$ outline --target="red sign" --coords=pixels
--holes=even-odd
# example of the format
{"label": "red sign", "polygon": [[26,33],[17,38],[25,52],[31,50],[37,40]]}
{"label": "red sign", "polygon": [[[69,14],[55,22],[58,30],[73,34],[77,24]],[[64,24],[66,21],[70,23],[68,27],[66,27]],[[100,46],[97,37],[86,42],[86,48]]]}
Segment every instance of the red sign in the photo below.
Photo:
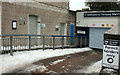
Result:
{"label": "red sign", "polygon": [[95,26],[95,24],[92,25]]}
{"label": "red sign", "polygon": [[111,24],[111,27],[114,27],[114,24]]}

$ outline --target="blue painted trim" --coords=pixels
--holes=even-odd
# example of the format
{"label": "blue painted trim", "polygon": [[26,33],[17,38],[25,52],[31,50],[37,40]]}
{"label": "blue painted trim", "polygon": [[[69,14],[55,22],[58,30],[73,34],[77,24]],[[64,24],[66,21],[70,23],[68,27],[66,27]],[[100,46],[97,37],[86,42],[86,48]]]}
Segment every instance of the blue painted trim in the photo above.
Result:
{"label": "blue painted trim", "polygon": [[52,37],[89,37],[87,36],[71,36],[59,35],[52,35]]}

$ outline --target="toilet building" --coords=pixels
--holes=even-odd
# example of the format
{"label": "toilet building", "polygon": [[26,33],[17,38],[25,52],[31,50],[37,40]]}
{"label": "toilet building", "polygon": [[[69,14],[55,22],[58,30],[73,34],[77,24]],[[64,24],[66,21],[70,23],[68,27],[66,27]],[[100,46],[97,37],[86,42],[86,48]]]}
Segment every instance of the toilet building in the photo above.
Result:
{"label": "toilet building", "polygon": [[[34,2],[1,2],[0,0],[0,36],[3,35],[18,35],[20,36],[15,36],[12,38],[25,38],[21,40],[13,40],[13,44],[11,44],[15,47],[16,45],[17,47],[16,42],[21,45],[26,46],[28,47],[29,43],[27,42],[30,40],[23,40],[25,39],[29,39],[29,37],[23,35],[28,35],[26,34],[33,35],[63,35],[70,36],[70,33],[73,33],[74,35],[74,31],[71,32],[70,27],[71,27],[70,24],[74,25],[72,29],[76,28],[75,27],[75,12],[69,10],[69,0],[65,0],[62,2],[40,2],[37,0],[32,1]],[[31,45],[34,46],[41,46],[43,41],[43,37],[32,36],[31,39]],[[10,39],[10,37],[8,36],[3,36],[5,37],[0,37],[0,47],[1,45],[4,50],[4,45],[7,46],[11,45],[9,44],[10,40],[6,41],[3,40],[6,39]],[[45,37],[45,45],[49,46],[53,45],[52,37]],[[61,42],[61,37],[56,39],[55,45],[61,45],[62,40]],[[64,45],[65,44],[69,43],[69,39],[65,39],[64,41]],[[24,36],[21,36],[22,35]]]}
{"label": "toilet building", "polygon": [[69,2],[65,1],[67,2],[0,2],[0,35],[7,34],[26,34],[43,35],[68,35],[70,34],[68,30],[69,30],[70,25],[69,18]]}
{"label": "toilet building", "polygon": [[89,47],[92,48],[103,49],[103,43],[104,37],[104,33],[110,29],[116,26],[118,26],[118,18],[120,15],[120,11],[84,11],[86,12],[77,11],[76,14],[76,35],[83,36],[88,36],[88,39],[87,39]]}

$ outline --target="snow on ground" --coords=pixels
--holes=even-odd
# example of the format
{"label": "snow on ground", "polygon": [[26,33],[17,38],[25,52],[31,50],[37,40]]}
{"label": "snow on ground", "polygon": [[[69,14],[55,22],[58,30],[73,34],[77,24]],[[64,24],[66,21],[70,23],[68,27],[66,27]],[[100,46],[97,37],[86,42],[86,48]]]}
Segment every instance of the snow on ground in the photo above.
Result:
{"label": "snow on ground", "polygon": [[66,59],[60,59],[62,60],[58,60],[51,63],[50,65],[54,65],[58,63],[62,62]]}
{"label": "snow on ground", "polygon": [[22,70],[21,73],[28,73],[32,71],[35,72],[37,70],[40,72],[44,72],[45,70],[49,70],[43,65],[33,65],[32,63],[32,66],[25,68],[23,72]]}
{"label": "snow on ground", "polygon": [[28,65],[32,64],[32,63],[37,61],[40,60],[53,57],[67,55],[68,54],[72,54],[81,52],[93,50],[89,48],[80,48],[74,49],[76,48],[72,49],[74,48],[70,49],[62,49],[64,50],[60,49],[55,50],[49,49],[47,49],[43,51],[44,50],[40,50],[28,51],[16,52],[15,51],[14,56],[10,56],[10,54],[2,55],[0,55],[0,74],[3,73],[9,72],[14,70],[18,68],[21,68]]}
{"label": "snow on ground", "polygon": [[89,66],[84,68],[81,70],[74,71],[74,72],[79,73],[90,73],[88,74],[96,73],[100,73],[100,71],[102,68],[102,60],[99,61]]}
{"label": "snow on ground", "polygon": [[102,60],[101,60],[97,62],[96,63],[91,65],[92,66],[89,66],[86,73],[100,73],[100,71],[102,68]]}

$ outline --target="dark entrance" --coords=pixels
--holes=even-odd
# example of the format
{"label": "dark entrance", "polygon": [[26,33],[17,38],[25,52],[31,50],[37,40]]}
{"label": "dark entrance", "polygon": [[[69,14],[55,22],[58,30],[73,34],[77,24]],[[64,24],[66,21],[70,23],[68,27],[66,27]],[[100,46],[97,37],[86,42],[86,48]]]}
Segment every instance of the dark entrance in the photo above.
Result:
{"label": "dark entrance", "polygon": [[[80,43],[82,42],[82,47],[85,47],[85,40],[86,40],[86,46],[88,47],[89,46],[89,28],[88,27],[76,27],[76,36],[81,36],[82,37],[82,36],[87,36],[84,38],[81,39],[81,38],[78,38],[77,47],[80,47]],[[86,38],[86,37],[88,37]]]}

